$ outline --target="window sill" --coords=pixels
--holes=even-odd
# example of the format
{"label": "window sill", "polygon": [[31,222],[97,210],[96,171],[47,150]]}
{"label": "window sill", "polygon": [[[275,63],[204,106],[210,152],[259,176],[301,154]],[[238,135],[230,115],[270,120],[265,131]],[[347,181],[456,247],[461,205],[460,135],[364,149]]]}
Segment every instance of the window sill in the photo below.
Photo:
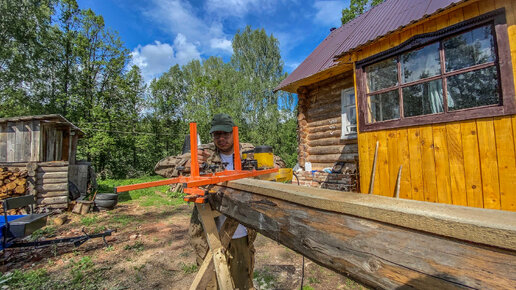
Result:
{"label": "window sill", "polygon": [[340,137],[341,140],[353,140],[357,139],[357,134],[355,133],[353,134],[347,134]]}

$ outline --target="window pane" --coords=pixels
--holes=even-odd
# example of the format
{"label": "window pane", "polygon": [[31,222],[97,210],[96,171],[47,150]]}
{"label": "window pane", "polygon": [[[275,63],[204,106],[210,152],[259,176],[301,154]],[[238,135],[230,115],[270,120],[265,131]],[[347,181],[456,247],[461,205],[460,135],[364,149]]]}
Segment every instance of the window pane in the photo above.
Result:
{"label": "window pane", "polygon": [[440,72],[440,68],[439,43],[434,43],[419,49],[411,51],[401,55],[400,62],[401,60],[402,74],[402,79],[403,83],[406,83],[429,77],[439,75],[441,71]]}
{"label": "window pane", "polygon": [[404,116],[406,117],[430,114],[443,112],[443,97],[442,80],[435,80],[430,82],[429,82],[407,87],[402,89],[403,95]]}
{"label": "window pane", "polygon": [[370,106],[371,123],[388,120],[395,119],[399,118],[399,95],[398,90],[394,90],[385,93],[369,96]]}
{"label": "window pane", "polygon": [[466,32],[443,41],[445,53],[446,63],[445,61],[447,71],[452,71],[468,67],[475,65],[493,61],[495,60],[494,41],[492,34],[492,26],[488,25]]}
{"label": "window pane", "polygon": [[449,110],[456,110],[468,108],[495,104],[499,104],[498,79],[496,67],[492,66],[487,68],[452,76],[447,78],[448,104]]}
{"label": "window pane", "polygon": [[365,68],[367,79],[368,91],[371,92],[390,87],[394,86],[398,84],[397,77],[397,63],[395,58],[391,58],[369,66]]}

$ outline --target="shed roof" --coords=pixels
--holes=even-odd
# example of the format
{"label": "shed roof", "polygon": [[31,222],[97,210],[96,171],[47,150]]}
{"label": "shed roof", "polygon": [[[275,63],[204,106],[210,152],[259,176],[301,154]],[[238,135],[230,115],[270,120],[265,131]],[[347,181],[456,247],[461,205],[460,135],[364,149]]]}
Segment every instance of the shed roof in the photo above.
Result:
{"label": "shed roof", "polygon": [[84,135],[84,132],[79,128],[62,116],[58,114],[50,114],[46,115],[39,115],[25,116],[21,116],[5,118],[0,118],[0,123],[12,122],[25,121],[39,120],[41,121],[56,122],[70,127],[75,130],[76,130],[81,134],[79,135]]}
{"label": "shed roof", "polygon": [[339,56],[352,51],[379,38],[425,18],[438,13],[445,9],[449,8],[467,0],[388,0],[376,6],[337,29],[333,30],[295,70],[276,87],[276,91],[282,89],[294,92],[297,87],[295,83],[311,76],[329,69],[337,65]]}

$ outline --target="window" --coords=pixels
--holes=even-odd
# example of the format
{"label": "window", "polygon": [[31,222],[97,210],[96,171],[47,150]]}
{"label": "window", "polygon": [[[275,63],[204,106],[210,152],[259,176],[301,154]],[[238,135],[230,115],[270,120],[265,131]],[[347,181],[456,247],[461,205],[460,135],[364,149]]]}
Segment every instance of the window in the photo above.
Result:
{"label": "window", "polygon": [[515,113],[514,106],[514,87],[504,10],[501,9],[435,32],[416,36],[397,47],[363,61],[357,64],[357,82],[360,101],[360,117],[361,127],[364,131],[418,124],[445,122]]}
{"label": "window", "polygon": [[341,106],[342,128],[341,139],[352,139],[356,138],[357,129],[356,120],[355,97],[354,88],[349,88],[341,91]]}

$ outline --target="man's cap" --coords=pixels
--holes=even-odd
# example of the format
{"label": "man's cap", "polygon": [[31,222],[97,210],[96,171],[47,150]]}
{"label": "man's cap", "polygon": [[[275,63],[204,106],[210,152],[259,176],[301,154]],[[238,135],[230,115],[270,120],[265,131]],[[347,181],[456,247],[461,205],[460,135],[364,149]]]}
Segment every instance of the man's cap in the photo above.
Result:
{"label": "man's cap", "polygon": [[220,131],[225,132],[232,132],[233,128],[235,125],[232,119],[229,115],[225,114],[217,114],[213,116],[213,117],[211,124],[210,134],[214,132]]}

